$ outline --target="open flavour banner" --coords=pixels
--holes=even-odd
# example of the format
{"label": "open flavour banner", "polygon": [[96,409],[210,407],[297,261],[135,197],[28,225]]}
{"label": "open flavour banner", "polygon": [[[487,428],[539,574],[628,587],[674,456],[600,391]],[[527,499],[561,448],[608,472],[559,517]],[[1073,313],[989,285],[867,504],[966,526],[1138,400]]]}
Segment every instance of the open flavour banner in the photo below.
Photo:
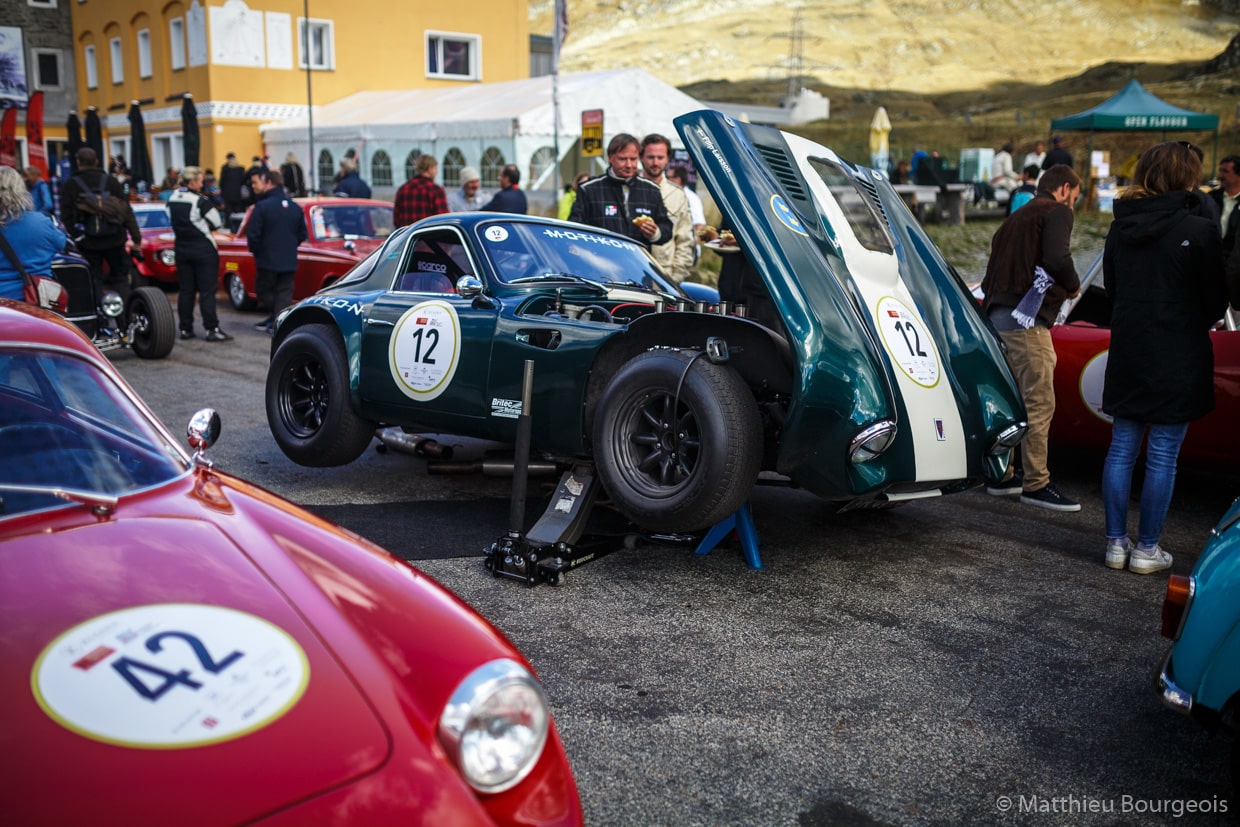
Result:
{"label": "open flavour banner", "polygon": [[43,178],[48,180],[49,174],[44,138],[43,122],[44,104],[44,92],[36,91],[30,97],[26,114],[27,153],[30,165],[39,169]]}
{"label": "open flavour banner", "polygon": [[5,109],[3,118],[0,122],[0,165],[17,168],[16,124],[18,111],[14,108]]}

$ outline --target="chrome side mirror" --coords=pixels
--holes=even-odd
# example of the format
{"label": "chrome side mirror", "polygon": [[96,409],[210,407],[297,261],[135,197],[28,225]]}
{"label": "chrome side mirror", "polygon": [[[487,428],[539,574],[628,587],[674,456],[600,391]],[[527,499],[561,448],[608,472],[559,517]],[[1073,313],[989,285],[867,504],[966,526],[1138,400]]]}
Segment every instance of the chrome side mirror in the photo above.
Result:
{"label": "chrome side mirror", "polygon": [[194,451],[193,459],[197,463],[209,467],[213,464],[205,458],[205,451],[213,445],[219,438],[222,428],[221,418],[213,408],[205,408],[196,412],[192,417],[187,427],[187,436],[189,445]]}
{"label": "chrome side mirror", "polygon": [[464,298],[473,298],[481,295],[483,289],[483,285],[480,279],[473,275],[464,275],[459,278],[455,284],[458,295]]}

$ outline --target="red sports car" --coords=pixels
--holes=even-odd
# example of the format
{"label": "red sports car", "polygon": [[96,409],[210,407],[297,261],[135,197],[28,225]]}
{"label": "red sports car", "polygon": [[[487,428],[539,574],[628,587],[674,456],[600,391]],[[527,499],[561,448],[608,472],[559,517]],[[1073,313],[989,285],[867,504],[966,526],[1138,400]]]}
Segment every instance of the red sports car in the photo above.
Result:
{"label": "red sports car", "polygon": [[[1072,448],[1105,455],[1111,440],[1111,418],[1101,411],[1103,382],[1110,340],[1111,307],[1103,286],[1100,256],[1083,278],[1081,296],[1077,301],[1065,304],[1058,323],[1050,330],[1057,357],[1055,376],[1056,409],[1050,432],[1051,443],[1058,448]],[[1229,320],[1210,334],[1214,346],[1216,407],[1209,415],[1191,424],[1180,453],[1180,465],[1215,471],[1240,467],[1240,343],[1240,332],[1235,329],[1234,318],[1229,315]]]}
{"label": "red sports car", "polygon": [[[296,199],[305,212],[308,240],[300,246],[293,293],[294,301],[303,298],[334,282],[383,242],[395,230],[392,203],[366,199],[317,197]],[[231,304],[238,310],[253,309],[257,304],[255,263],[245,238],[250,215],[248,211],[236,234],[216,232],[221,262],[221,283],[227,290]]]}
{"label": "red sports car", "polygon": [[193,417],[189,431],[193,457],[180,447],[100,353],[73,326],[39,309],[0,299],[0,660],[0,752],[8,756],[0,784],[7,824],[158,823],[172,818],[178,824],[581,824],[577,789],[544,696],[529,664],[498,631],[458,599],[403,561],[253,485],[215,470],[202,453],[219,435],[219,418],[208,409]]}
{"label": "red sports car", "polygon": [[175,267],[174,238],[166,205],[163,201],[131,203],[142,237],[142,257],[134,262],[138,278],[134,281],[138,286],[163,285],[177,286],[178,282]]}

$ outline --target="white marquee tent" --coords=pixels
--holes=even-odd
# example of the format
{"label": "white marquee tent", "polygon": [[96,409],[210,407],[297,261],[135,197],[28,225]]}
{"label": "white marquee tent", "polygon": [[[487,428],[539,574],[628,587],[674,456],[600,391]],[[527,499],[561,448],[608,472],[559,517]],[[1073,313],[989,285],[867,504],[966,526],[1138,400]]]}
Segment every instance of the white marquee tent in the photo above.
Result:
{"label": "white marquee tent", "polygon": [[[348,149],[355,149],[362,177],[371,184],[376,198],[390,198],[407,177],[412,157],[424,152],[440,159],[439,182],[452,189],[462,166],[474,166],[482,172],[484,187],[496,187],[499,166],[513,162],[523,171],[522,188],[547,191],[536,201],[554,203],[552,167],[554,126],[551,76],[542,76],[525,80],[440,89],[360,92],[313,109],[314,150],[319,180],[327,181]],[[677,146],[681,145],[672,123],[674,117],[703,107],[702,103],[638,68],[567,75],[559,77],[560,121],[560,182],[571,181],[577,171],[602,171],[605,159],[590,167],[580,154],[581,112],[600,109],[604,110],[604,145],[615,134],[626,131],[640,138],[651,132],[663,133]],[[311,170],[308,120],[300,117],[260,127],[274,166],[291,150]]]}

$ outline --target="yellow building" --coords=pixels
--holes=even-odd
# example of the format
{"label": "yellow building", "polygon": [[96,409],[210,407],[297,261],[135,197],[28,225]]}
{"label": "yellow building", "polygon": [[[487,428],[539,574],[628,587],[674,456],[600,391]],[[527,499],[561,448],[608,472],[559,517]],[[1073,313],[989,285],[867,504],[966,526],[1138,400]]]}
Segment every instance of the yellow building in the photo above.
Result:
{"label": "yellow building", "polygon": [[[101,115],[106,152],[130,158],[130,124],[126,116],[133,100],[141,104],[156,184],[168,166],[183,166],[181,102],[190,93],[197,108],[201,140],[200,164],[217,170],[231,150],[242,164],[265,153],[258,125],[296,116],[359,91],[440,88],[529,77],[528,9],[526,0],[473,0],[466,4],[380,0],[171,0],[77,0],[71,4],[79,113],[94,105]],[[309,177],[313,165],[300,158]],[[284,158],[271,158],[274,167]]]}

